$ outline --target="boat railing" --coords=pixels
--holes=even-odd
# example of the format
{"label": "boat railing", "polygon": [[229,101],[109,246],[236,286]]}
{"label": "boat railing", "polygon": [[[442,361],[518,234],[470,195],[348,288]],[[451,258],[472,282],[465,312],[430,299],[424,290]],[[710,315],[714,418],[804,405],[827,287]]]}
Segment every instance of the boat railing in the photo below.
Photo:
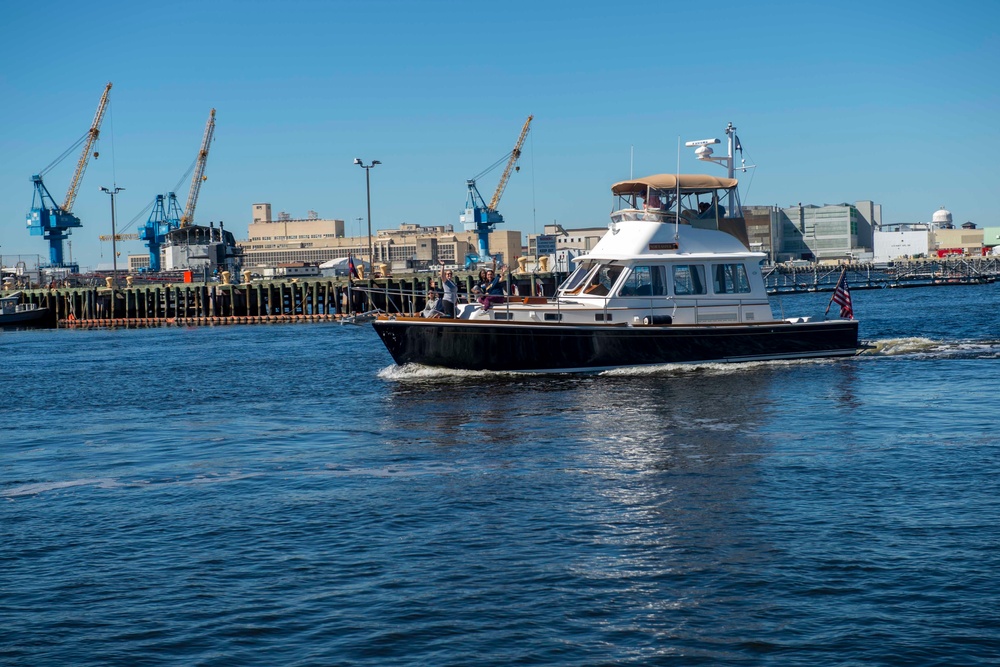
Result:
{"label": "boat railing", "polygon": [[[415,315],[421,310],[417,306],[417,302],[426,298],[425,290],[397,288],[391,288],[387,286],[370,287],[362,285],[355,285],[350,289],[366,294],[369,305],[371,307],[371,295],[378,294],[388,307],[385,312],[407,313]],[[557,314],[561,316],[561,310],[564,302],[573,303],[571,299],[558,294],[543,297],[512,295],[498,295],[491,297],[492,309],[500,308],[509,316],[511,304],[536,305],[547,305],[554,306]],[[459,293],[460,305],[464,303],[476,303],[479,297],[475,292],[465,291]],[[603,310],[607,318],[608,305],[606,299]],[[399,304],[394,297],[398,298]]]}
{"label": "boat railing", "polygon": [[[673,295],[658,298],[638,299],[623,305],[634,313],[638,310],[640,321],[648,317],[650,323],[663,323],[660,317],[669,316],[669,322],[676,322],[679,310],[691,313],[694,322],[698,322],[703,307],[733,306],[738,323],[744,321],[747,305],[741,300],[703,304],[696,298],[685,298],[679,302]],[[379,313],[415,316],[419,314],[418,304],[426,298],[424,290],[406,289],[402,288],[355,286],[355,290],[368,293],[368,306],[363,314]],[[542,297],[513,295],[491,296],[491,310],[505,315],[494,319],[511,320],[511,304],[554,308],[555,321],[562,321],[565,307],[582,304],[570,295],[558,294]],[[603,299],[600,309],[601,321],[612,324],[613,312],[621,309],[622,304],[612,304],[610,299]],[[468,291],[460,293],[459,305],[477,303],[477,294]],[[383,299],[384,309],[376,307],[370,299],[374,293]]]}
{"label": "boat railing", "polygon": [[[360,285],[354,285],[349,289],[365,294],[370,305],[372,295],[379,295],[387,306],[391,307],[397,313],[407,313],[416,314],[421,310],[416,307],[416,301],[426,299],[426,290],[418,289],[391,288],[387,285],[375,287]],[[530,297],[514,295],[491,296],[491,301],[498,306],[502,303],[508,313],[510,303],[525,303],[527,299],[533,299],[544,298],[548,303],[552,302],[552,297]],[[476,303],[479,297],[475,292],[459,292],[460,303]],[[405,309],[404,307],[409,301],[410,307]],[[400,303],[397,303],[394,297],[398,297]],[[386,308],[386,312],[392,312],[390,308]]]}

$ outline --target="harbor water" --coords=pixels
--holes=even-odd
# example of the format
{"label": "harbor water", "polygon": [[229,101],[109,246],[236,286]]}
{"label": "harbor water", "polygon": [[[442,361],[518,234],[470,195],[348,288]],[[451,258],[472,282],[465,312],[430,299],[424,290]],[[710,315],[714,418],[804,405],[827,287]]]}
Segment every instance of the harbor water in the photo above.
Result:
{"label": "harbor water", "polygon": [[[326,324],[0,333],[0,375],[5,391],[0,422],[0,665],[995,665],[1000,652],[1000,284],[855,291],[854,310],[872,350],[852,359],[752,364],[676,366],[585,375],[519,375],[396,368],[371,328]],[[829,293],[776,297],[775,314],[823,316]]]}

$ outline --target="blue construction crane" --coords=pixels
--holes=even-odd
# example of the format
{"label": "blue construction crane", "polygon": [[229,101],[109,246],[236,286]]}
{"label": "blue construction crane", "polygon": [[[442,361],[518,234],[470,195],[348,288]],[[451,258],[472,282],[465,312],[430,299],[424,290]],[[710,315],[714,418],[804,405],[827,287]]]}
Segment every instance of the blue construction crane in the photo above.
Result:
{"label": "blue construction crane", "polygon": [[164,205],[164,195],[156,195],[155,203],[147,221],[140,231],[138,236],[139,240],[145,241],[149,252],[149,266],[145,271],[156,272],[161,271],[160,254],[160,248],[168,232],[179,227],[180,221],[180,214],[175,195],[171,191],[168,195],[173,208],[177,210],[177,217],[171,221],[168,207]]}
{"label": "blue construction crane", "polygon": [[[31,234],[44,236],[50,245],[50,267],[65,267],[78,272],[78,266],[64,263],[63,242],[70,234],[70,228],[81,227],[82,223],[78,217],[71,213],[85,171],[91,155],[91,151],[99,136],[101,123],[105,112],[112,83],[106,85],[91,127],[86,134],[38,174],[32,175],[31,179],[35,190],[31,209],[27,216],[26,222]],[[43,182],[43,176],[61,161],[80,144],[85,144],[79,159],[64,202],[61,206],[56,203]],[[98,153],[94,151],[93,156],[97,157]]]}
{"label": "blue construction crane", "polygon": [[[466,268],[471,268],[473,260],[482,263],[494,261],[489,252],[489,233],[495,230],[495,225],[504,221],[502,216],[496,209],[511,174],[521,154],[521,147],[528,133],[533,116],[529,114],[513,150],[474,178],[467,180],[468,193],[465,211],[459,218],[466,231],[476,231],[478,239],[478,258],[471,254],[466,257]],[[506,159],[507,164],[490,203],[486,203],[476,187],[476,180],[496,167]]]}
{"label": "blue construction crane", "polygon": [[183,216],[175,192],[169,192],[167,196],[168,200],[166,215],[166,220],[168,225],[171,230],[179,227]]}
{"label": "blue construction crane", "polygon": [[156,199],[149,217],[137,238],[146,242],[149,253],[149,272],[157,272],[161,271],[160,250],[169,232],[192,223],[195,209],[201,185],[207,178],[204,173],[210,146],[214,133],[216,109],[211,109],[197,158],[191,168],[194,172],[185,210],[182,212],[175,193],[169,191],[166,196],[167,201],[164,205],[164,195],[156,195]]}

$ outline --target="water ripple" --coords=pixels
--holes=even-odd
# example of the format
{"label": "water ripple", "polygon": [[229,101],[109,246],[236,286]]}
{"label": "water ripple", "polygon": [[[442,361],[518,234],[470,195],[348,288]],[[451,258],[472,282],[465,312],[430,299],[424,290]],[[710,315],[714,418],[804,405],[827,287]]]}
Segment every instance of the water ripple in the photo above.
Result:
{"label": "water ripple", "polygon": [[0,663],[42,665],[501,665],[518,664],[609,665],[826,665],[995,664],[1000,643],[1000,442],[991,405],[1000,391],[996,368],[999,303],[981,303],[987,290],[953,292],[951,332],[911,326],[913,290],[855,299],[864,332],[881,347],[860,357],[828,361],[675,366],[576,376],[434,371],[395,367],[371,328],[329,326],[3,334],[3,374],[10,387],[27,388],[6,404],[0,474]]}

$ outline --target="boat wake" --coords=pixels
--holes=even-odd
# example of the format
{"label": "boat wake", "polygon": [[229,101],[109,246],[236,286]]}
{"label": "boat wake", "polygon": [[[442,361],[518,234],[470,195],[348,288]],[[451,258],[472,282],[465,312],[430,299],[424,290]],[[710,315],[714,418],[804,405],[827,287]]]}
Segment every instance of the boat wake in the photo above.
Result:
{"label": "boat wake", "polygon": [[935,340],[922,337],[905,337],[872,341],[868,342],[869,348],[861,353],[866,356],[891,356],[969,358],[1000,358],[1000,340],[957,340],[953,341]]}
{"label": "boat wake", "polygon": [[[880,357],[940,358],[971,359],[1000,359],[1000,340],[936,340],[923,337],[901,337],[864,342],[868,347],[860,352],[858,356],[867,358]],[[761,368],[838,363],[844,359],[818,358],[732,362],[696,362],[676,363],[646,366],[635,366],[595,371],[586,374],[607,377],[625,377],[682,375],[692,373],[733,374],[743,373]],[[400,382],[435,380],[474,380],[488,378],[563,374],[558,371],[547,373],[508,371],[476,371],[424,366],[419,364],[407,364],[402,366],[391,365],[384,368],[377,374],[381,379]]]}
{"label": "boat wake", "polygon": [[494,371],[486,370],[478,371],[425,366],[418,364],[406,364],[402,366],[391,365],[379,371],[377,375],[380,379],[395,381],[417,381],[431,379],[455,379],[484,378],[498,376],[512,376],[525,375],[525,373],[509,371]]}
{"label": "boat wake", "polygon": [[813,365],[835,363],[837,360],[826,358],[809,358],[807,359],[773,360],[730,362],[693,362],[619,368],[603,371],[600,375],[610,377],[623,376],[677,375],[695,372],[702,373],[724,374],[741,373],[761,368],[771,368],[783,366]]}
{"label": "boat wake", "polygon": [[537,372],[519,371],[465,370],[423,366],[419,364],[391,365],[378,372],[378,377],[385,380],[404,382],[431,380],[459,380],[504,377],[544,376],[553,375],[595,375],[603,377],[626,377],[672,375],[679,375],[697,372],[725,374],[740,373],[759,368],[812,364],[821,364],[834,363],[833,359],[810,358],[806,359],[734,362],[692,362],[626,367],[578,373],[566,371]]}

